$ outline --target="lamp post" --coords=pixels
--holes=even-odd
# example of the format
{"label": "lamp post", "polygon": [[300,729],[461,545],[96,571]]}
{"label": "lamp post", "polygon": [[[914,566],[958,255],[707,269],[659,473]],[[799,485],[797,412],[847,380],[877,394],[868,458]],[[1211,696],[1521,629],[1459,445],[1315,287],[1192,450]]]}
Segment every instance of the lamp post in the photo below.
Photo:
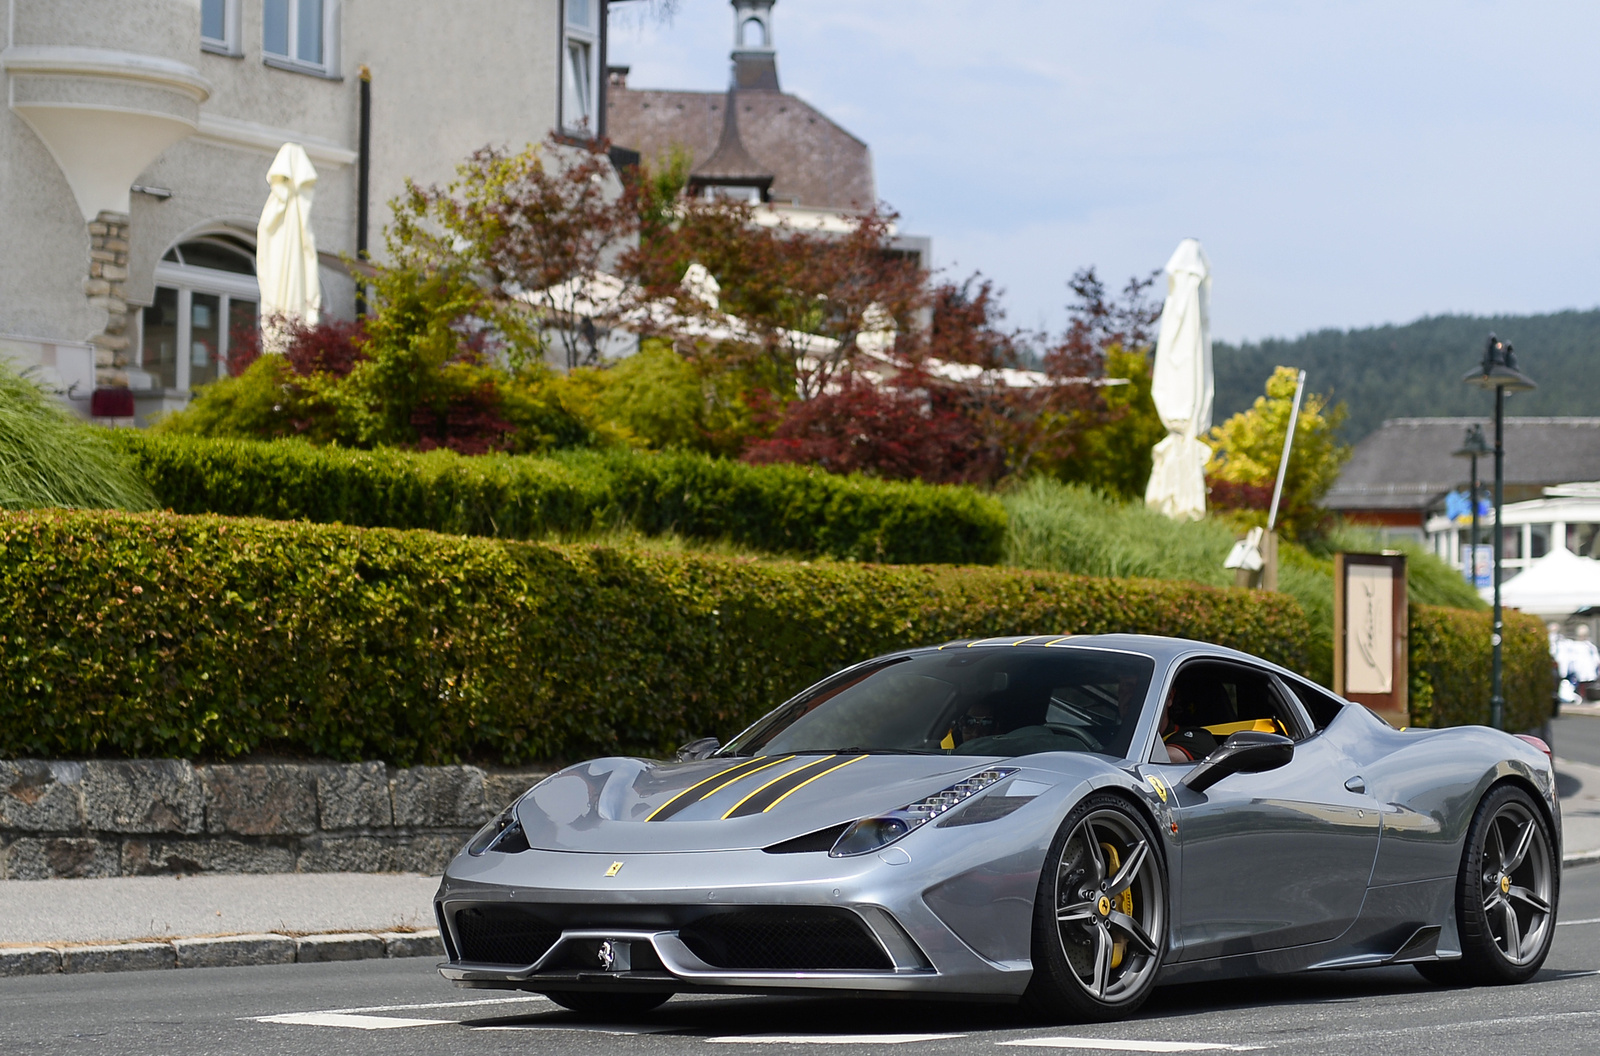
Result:
{"label": "lamp post", "polygon": [[1503,442],[1504,400],[1506,394],[1534,390],[1537,385],[1517,368],[1513,348],[1510,344],[1500,341],[1492,331],[1487,340],[1480,369],[1468,373],[1463,379],[1464,383],[1495,392],[1495,438],[1494,447],[1495,479],[1493,496],[1496,537],[1493,546],[1493,608],[1490,725],[1497,729],[1503,727],[1504,707],[1502,668],[1503,615],[1501,598],[1503,535],[1502,520],[1504,447]]}
{"label": "lamp post", "polygon": [[1476,548],[1479,536],[1479,519],[1477,495],[1479,486],[1478,469],[1478,458],[1491,453],[1480,425],[1474,424],[1467,429],[1462,446],[1452,453],[1455,457],[1469,458],[1470,462],[1470,524],[1468,557],[1464,564],[1469,582],[1476,588]]}

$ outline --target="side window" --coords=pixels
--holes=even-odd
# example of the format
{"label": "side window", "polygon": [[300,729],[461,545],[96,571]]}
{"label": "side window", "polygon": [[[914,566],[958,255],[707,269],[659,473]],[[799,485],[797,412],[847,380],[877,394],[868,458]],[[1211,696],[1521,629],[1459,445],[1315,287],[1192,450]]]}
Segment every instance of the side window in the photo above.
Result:
{"label": "side window", "polygon": [[1303,728],[1303,720],[1275,689],[1271,674],[1244,666],[1220,661],[1191,661],[1180,669],[1170,690],[1163,734],[1172,729],[1203,728],[1220,743],[1234,733],[1249,730],[1280,733],[1299,740],[1310,732]]}
{"label": "side window", "polygon": [[1344,702],[1332,694],[1301,680],[1293,678],[1284,678],[1284,682],[1297,697],[1311,718],[1315,729],[1319,731],[1327,727],[1345,706]]}

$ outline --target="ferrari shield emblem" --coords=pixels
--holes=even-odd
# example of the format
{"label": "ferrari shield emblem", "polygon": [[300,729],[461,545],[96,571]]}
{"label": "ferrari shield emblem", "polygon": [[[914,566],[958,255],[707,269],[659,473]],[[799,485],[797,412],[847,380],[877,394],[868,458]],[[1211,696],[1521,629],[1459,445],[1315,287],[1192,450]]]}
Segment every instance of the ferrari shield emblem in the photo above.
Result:
{"label": "ferrari shield emblem", "polygon": [[614,861],[604,873],[604,877],[614,877],[619,873],[624,863],[621,861]]}
{"label": "ferrari shield emblem", "polygon": [[1163,803],[1167,802],[1168,796],[1167,787],[1159,777],[1151,774],[1147,779]]}

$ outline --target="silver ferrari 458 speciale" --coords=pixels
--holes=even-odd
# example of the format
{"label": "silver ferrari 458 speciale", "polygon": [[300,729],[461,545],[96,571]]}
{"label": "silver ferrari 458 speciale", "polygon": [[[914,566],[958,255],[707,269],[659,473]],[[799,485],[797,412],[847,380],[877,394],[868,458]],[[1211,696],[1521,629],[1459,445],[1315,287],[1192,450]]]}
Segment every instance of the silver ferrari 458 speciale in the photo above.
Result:
{"label": "silver ferrari 458 speciale", "polygon": [[1019,999],[1054,1019],[1107,1019],[1131,1013],[1158,983],[1412,963],[1429,979],[1484,983],[1525,981],[1543,964],[1556,927],[1561,831],[1553,768],[1543,743],[1481,727],[1400,730],[1284,669],[1234,650],[1172,638],[1109,635],[989,639],[900,652],[848,667],[788,701],[719,748],[711,738],[685,747],[676,761],[611,757],[568,767],[537,784],[483,829],[450,864],[435,899],[448,959],[440,971],[460,985],[538,991],[570,1009],[641,1014],[680,992],[870,992]]}

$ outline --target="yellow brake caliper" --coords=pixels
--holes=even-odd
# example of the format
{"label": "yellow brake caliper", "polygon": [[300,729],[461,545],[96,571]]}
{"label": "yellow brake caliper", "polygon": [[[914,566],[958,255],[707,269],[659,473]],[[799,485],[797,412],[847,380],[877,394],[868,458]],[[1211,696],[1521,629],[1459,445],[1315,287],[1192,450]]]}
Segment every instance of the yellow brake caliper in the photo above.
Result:
{"label": "yellow brake caliper", "polygon": [[[1103,841],[1100,846],[1106,858],[1108,876],[1115,877],[1120,867],[1120,857],[1115,847]],[[1117,911],[1131,917],[1133,912],[1133,898],[1130,886],[1114,897]],[[1112,969],[1119,967],[1125,954],[1127,939],[1119,936],[1114,942],[1111,964]]]}

